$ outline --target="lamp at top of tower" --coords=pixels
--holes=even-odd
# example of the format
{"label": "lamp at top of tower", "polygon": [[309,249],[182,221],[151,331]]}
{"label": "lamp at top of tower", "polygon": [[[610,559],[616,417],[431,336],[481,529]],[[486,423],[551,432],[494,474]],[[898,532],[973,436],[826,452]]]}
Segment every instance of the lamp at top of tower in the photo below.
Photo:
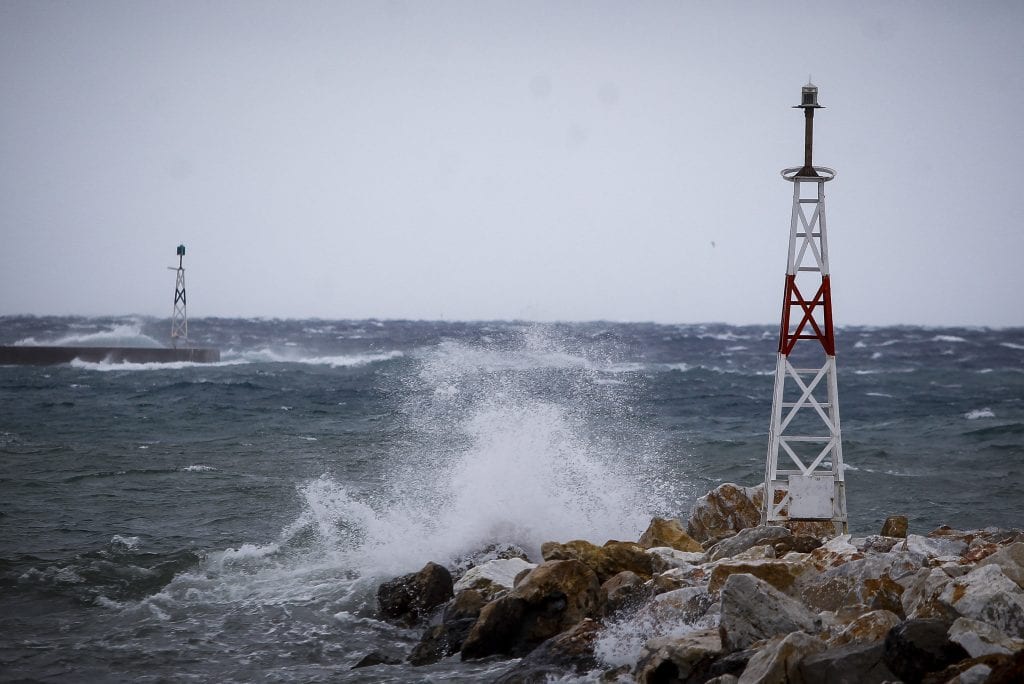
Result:
{"label": "lamp at top of tower", "polygon": [[177,247],[177,252],[175,253],[179,256],[184,256],[185,254],[185,246],[182,244]]}
{"label": "lamp at top of tower", "polygon": [[818,88],[809,80],[807,84],[801,87],[801,104],[793,107],[795,108],[824,108],[824,106],[818,104]]}

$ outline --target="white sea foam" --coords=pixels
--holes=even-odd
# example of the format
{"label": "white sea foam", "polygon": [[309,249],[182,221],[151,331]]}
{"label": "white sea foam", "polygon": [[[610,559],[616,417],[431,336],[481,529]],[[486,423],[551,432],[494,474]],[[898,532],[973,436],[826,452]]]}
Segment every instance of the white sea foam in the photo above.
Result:
{"label": "white sea foam", "polygon": [[218,469],[211,466],[200,464],[194,464],[181,468],[181,472],[206,472],[215,471]]}
{"label": "white sea foam", "polygon": [[966,339],[958,336],[948,335],[936,335],[930,340],[935,342],[958,343],[963,343],[967,341]]}
{"label": "white sea foam", "polygon": [[110,542],[111,546],[130,550],[134,550],[138,549],[140,542],[140,538],[137,536],[130,536],[114,535]]}
{"label": "white sea foam", "polygon": [[1024,350],[1024,344],[1019,344],[1008,342],[1001,342],[1000,346],[1011,349],[1018,350]]}
{"label": "white sea foam", "polygon": [[14,346],[71,346],[94,347],[135,347],[158,348],[165,346],[156,340],[142,333],[140,323],[116,325],[109,329],[89,333],[68,335],[52,340],[37,340],[31,337],[14,342]]}
{"label": "white sea foam", "polygon": [[990,408],[986,407],[987,408],[975,409],[964,414],[964,417],[969,420],[975,420],[985,418],[994,418],[995,414]]}
{"label": "white sea foam", "polygon": [[89,362],[75,359],[70,362],[70,366],[78,369],[103,372],[145,371],[149,372],[165,370],[179,370],[194,367],[202,367],[204,368],[237,365],[246,362],[238,360],[230,360],[213,363],[179,362],[155,363],[111,362]]}
{"label": "white sea foam", "polygon": [[241,358],[249,362],[280,363],[291,363],[337,367],[356,367],[389,360],[403,356],[402,351],[394,350],[385,352],[343,355],[319,356],[305,356],[302,351],[292,350],[282,352],[269,348],[261,349],[242,353]]}

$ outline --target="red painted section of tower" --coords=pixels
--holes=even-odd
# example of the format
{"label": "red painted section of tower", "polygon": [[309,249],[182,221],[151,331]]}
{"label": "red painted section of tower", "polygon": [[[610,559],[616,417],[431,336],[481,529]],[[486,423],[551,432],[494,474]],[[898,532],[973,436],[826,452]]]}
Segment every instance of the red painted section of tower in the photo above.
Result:
{"label": "red painted section of tower", "polygon": [[[828,274],[822,277],[822,282],[813,298],[809,300],[805,298],[798,288],[795,275],[787,275],[786,280],[779,345],[779,352],[787,356],[791,353],[798,340],[818,340],[828,356],[835,356],[835,346],[831,305],[830,283]],[[791,329],[794,309],[800,317],[796,327]],[[820,310],[820,318],[816,317]]]}

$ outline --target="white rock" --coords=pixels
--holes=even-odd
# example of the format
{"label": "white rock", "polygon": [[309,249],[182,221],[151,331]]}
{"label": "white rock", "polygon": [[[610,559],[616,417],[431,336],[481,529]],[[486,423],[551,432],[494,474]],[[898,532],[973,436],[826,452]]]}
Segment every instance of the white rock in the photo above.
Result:
{"label": "white rock", "polygon": [[926,558],[934,558],[950,556],[959,557],[967,548],[966,542],[957,539],[936,537],[929,537],[913,534],[908,534],[906,540],[901,548],[912,554]]}
{"label": "white rock", "polygon": [[990,667],[979,663],[969,668],[952,679],[946,684],[982,684],[986,682],[992,671]]}
{"label": "white rock", "polygon": [[487,600],[491,600],[502,592],[511,590],[516,576],[525,569],[532,569],[538,566],[518,558],[492,560],[474,567],[467,571],[453,587],[455,593],[468,589],[475,589],[481,592]]}
{"label": "white rock", "polygon": [[979,562],[979,566],[994,564],[1001,567],[1005,575],[1022,588],[1024,588],[1024,542],[1016,542],[997,551]]}
{"label": "white rock", "polygon": [[984,622],[962,617],[953,622],[948,632],[950,640],[961,645],[972,658],[991,654],[1010,654],[1024,648],[1024,640],[1012,639],[995,627]]}
{"label": "white rock", "polygon": [[669,547],[654,547],[647,550],[648,554],[653,555],[665,562],[665,567],[669,569],[675,568],[690,569],[695,565],[699,565],[704,559],[704,554],[702,553],[680,551]]}
{"label": "white rock", "polygon": [[961,615],[993,625],[1011,637],[1024,637],[1024,591],[1005,575],[998,565],[993,564],[977,567],[966,575],[953,581],[943,589],[940,599],[943,603],[951,606]]}
{"label": "white rock", "polygon": [[821,640],[802,632],[797,631],[781,637],[776,637],[772,639],[752,657],[739,679],[739,684],[774,684],[778,682],[791,682],[802,681],[799,671],[799,663],[804,657],[824,651],[826,647]]}

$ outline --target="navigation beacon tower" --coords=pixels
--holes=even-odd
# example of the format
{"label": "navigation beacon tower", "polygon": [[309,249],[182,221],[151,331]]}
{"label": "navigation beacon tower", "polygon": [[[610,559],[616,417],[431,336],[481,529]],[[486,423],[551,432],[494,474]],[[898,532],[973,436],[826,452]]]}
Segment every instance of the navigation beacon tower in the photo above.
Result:
{"label": "navigation beacon tower", "polygon": [[805,118],[804,166],[784,169],[781,176],[794,185],[788,257],[767,456],[762,524],[777,524],[789,520],[831,521],[837,533],[847,532],[847,518],[836,370],[826,223],[824,185],[836,176],[835,170],[812,164],[814,110],[819,108],[817,87],[810,82],[802,88],[801,105]]}
{"label": "navigation beacon tower", "polygon": [[177,267],[167,267],[176,271],[177,275],[171,324],[171,340],[173,348],[177,348],[179,339],[186,343],[188,339],[187,328],[185,275],[185,270],[182,263],[185,252],[185,246],[180,244],[177,248],[177,254],[179,258],[179,263]]}

